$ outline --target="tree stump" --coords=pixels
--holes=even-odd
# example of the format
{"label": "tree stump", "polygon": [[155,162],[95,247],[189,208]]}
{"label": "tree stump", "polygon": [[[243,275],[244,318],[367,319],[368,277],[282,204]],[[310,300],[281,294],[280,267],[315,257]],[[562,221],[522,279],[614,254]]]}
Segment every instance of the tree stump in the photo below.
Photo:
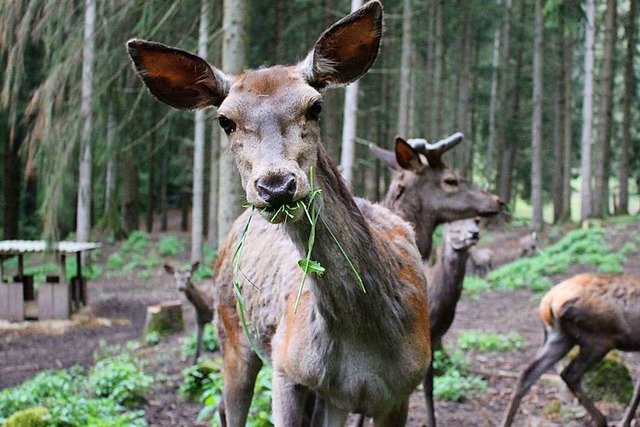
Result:
{"label": "tree stump", "polygon": [[183,316],[183,310],[182,303],[178,300],[171,301],[167,301],[148,307],[147,311],[145,331],[145,335],[150,333],[155,332],[163,336],[174,333],[183,331],[185,327]]}

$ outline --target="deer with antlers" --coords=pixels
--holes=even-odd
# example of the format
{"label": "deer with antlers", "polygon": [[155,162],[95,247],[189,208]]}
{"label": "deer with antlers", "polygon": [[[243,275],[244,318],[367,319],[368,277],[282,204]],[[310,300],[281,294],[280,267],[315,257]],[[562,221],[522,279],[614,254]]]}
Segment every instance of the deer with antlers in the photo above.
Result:
{"label": "deer with antlers", "polygon": [[[263,362],[260,355],[273,365],[273,418],[277,426],[299,426],[303,419],[305,398],[310,390],[325,399],[322,422],[326,426],[343,425],[349,411],[371,415],[378,426],[401,426],[406,422],[409,396],[424,374],[431,358],[426,281],[421,269],[421,258],[411,226],[385,208],[352,196],[320,141],[318,119],[321,112],[323,89],[353,82],[366,72],[377,56],[382,32],[383,5],[374,0],[331,26],[320,37],[310,54],[297,65],[265,68],[230,77],[195,55],[156,43],[132,40],[127,45],[135,67],[152,93],[167,104],[186,109],[217,106],[219,122],[227,134],[241,177],[247,201],[263,214],[253,219],[244,236],[246,248],[239,260],[241,275],[229,278],[234,253],[241,236],[237,228],[229,235],[216,263],[216,321],[222,343],[225,373],[223,418],[228,426],[244,426],[256,377]],[[297,304],[297,297],[303,273],[297,262],[307,250],[312,224],[300,208],[289,218],[279,208],[307,199],[321,189],[321,197],[314,198],[318,212],[312,258],[326,269],[322,275],[309,275]],[[239,308],[233,283],[238,279],[244,307]],[[236,223],[247,224],[250,212],[241,216]],[[366,294],[354,273],[359,272]],[[246,318],[246,335],[241,317]]]}
{"label": "deer with antlers", "polygon": [[[566,355],[574,346],[578,346],[579,354],[563,369],[560,376],[594,421],[598,427],[607,427],[606,417],[599,411],[582,389],[581,380],[585,372],[605,357],[608,352],[614,349],[636,352],[640,351],[640,276],[614,275],[580,274],[564,281],[552,288],[543,298],[539,307],[540,316],[544,327],[545,337],[543,345],[520,375],[501,425],[505,427],[512,424],[521,400],[536,380],[546,371]],[[622,427],[629,427],[640,402],[640,379],[635,388],[633,396],[621,423]]]}

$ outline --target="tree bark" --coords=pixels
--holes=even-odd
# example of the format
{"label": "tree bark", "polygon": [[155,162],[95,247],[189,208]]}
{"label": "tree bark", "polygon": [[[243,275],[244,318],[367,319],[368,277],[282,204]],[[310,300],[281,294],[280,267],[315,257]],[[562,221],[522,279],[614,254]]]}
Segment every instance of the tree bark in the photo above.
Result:
{"label": "tree bark", "polygon": [[[491,182],[491,178],[495,167],[494,161],[496,140],[496,121],[498,78],[500,63],[500,49],[501,39],[500,35],[501,29],[499,21],[496,21],[494,29],[493,39],[492,70],[490,88],[489,116],[486,166],[485,167],[485,178],[487,182]],[[497,4],[501,5],[501,0],[497,0]]]}
{"label": "tree bark", "polygon": [[564,74],[571,71],[564,68],[564,22],[563,13],[558,13],[559,24],[555,36],[555,50],[560,67],[558,67],[555,84],[556,89],[553,94],[554,106],[553,133],[553,159],[552,180],[553,222],[555,224],[561,220],[564,203],[563,197],[564,197],[563,185],[564,181],[564,147],[564,115],[566,111],[564,106],[565,100],[565,94],[564,85],[566,81]]}
{"label": "tree bark", "polygon": [[4,239],[19,239],[19,219],[21,192],[21,183],[20,160],[19,154],[21,142],[12,132],[8,132],[5,142],[4,154],[3,158],[4,166],[4,174],[3,178],[4,192],[3,235]]}
{"label": "tree bark", "polygon": [[[153,230],[154,215],[156,194],[155,189],[155,156],[157,144],[157,128],[154,128],[149,136],[149,149],[147,163],[148,161],[148,184],[146,222],[146,231],[150,234]],[[157,110],[155,104],[151,109],[152,122],[157,123]]]}
{"label": "tree bark", "polygon": [[[458,98],[457,121],[456,131],[460,131],[469,136],[468,120],[469,102],[470,68],[472,57],[471,47],[473,23],[471,17],[471,3],[464,1],[461,5],[464,9],[463,13],[464,17],[464,30],[462,31],[461,56],[459,65],[460,69]],[[464,176],[468,176],[467,171],[467,153],[469,149],[469,144],[458,148],[455,152],[458,159],[457,163],[459,172]]]}
{"label": "tree bark", "polygon": [[[498,71],[498,90],[496,112],[497,116],[496,121],[496,141],[495,160],[496,168],[495,177],[496,179],[494,187],[504,202],[508,203],[510,199],[502,198],[508,192],[505,187],[511,184],[506,182],[506,178],[503,174],[508,169],[504,167],[508,162],[506,155],[506,149],[507,117],[514,113],[505,107],[509,103],[508,84],[508,67],[511,56],[511,48],[510,44],[511,32],[512,8],[512,0],[505,0],[503,24],[502,25],[502,43],[500,55],[500,67]],[[518,83],[514,80],[514,90]]]}
{"label": "tree bark", "polygon": [[595,0],[587,0],[586,7],[585,40],[584,78],[583,101],[581,152],[581,221],[583,221],[591,216],[591,157],[593,104],[593,76],[594,54],[595,30]]}
{"label": "tree bark", "polygon": [[84,37],[83,41],[82,64],[81,105],[81,114],[83,125],[80,143],[80,160],[77,203],[76,241],[88,242],[91,225],[91,186],[92,164],[91,136],[92,130],[92,95],[93,65],[95,53],[95,38],[96,0],[85,0]]}
{"label": "tree bark", "polygon": [[[204,228],[204,165],[205,123],[205,113],[202,109],[195,112],[194,137],[194,153],[193,168],[192,197],[191,245],[191,263],[202,261],[202,252]],[[207,55],[207,46],[209,26],[210,2],[207,0],[202,0],[201,6],[199,27],[198,50],[198,55],[204,59]]]}
{"label": "tree bark", "polygon": [[533,112],[531,132],[532,139],[531,143],[532,155],[531,178],[531,201],[533,209],[533,229],[539,231],[543,229],[542,200],[542,111],[543,57],[543,7],[542,0],[536,0],[535,5],[535,25],[534,48],[533,95]]}
{"label": "tree bark", "polygon": [[435,56],[433,88],[434,95],[433,112],[431,127],[429,130],[432,140],[436,140],[441,137],[445,106],[444,87],[445,80],[444,76],[445,62],[444,17],[444,9],[445,5],[444,0],[436,0],[435,9]]}
{"label": "tree bark", "polygon": [[167,191],[168,172],[170,151],[170,142],[167,140],[163,149],[161,152],[162,157],[161,162],[160,193],[160,198],[159,202],[161,219],[160,220],[160,230],[164,232],[168,230],[168,214]]}
{"label": "tree bark", "polygon": [[[230,151],[228,140],[225,134],[221,134],[220,142],[219,183],[220,187],[218,195],[219,199],[218,222],[219,244],[224,241],[233,223],[242,210],[242,202],[244,193],[240,182],[240,178]],[[224,0],[224,14],[223,23],[224,33],[222,59],[222,69],[226,72],[232,74],[240,74],[246,65],[246,24],[248,5],[247,0]]]}
{"label": "tree bark", "polygon": [[398,134],[406,138],[411,137],[410,132],[410,107],[411,91],[412,87],[411,82],[411,71],[412,41],[412,0],[403,0],[402,31],[402,45],[400,67],[400,83],[399,81],[400,92],[398,110]]}
{"label": "tree bark", "polygon": [[628,214],[629,210],[629,153],[631,141],[632,105],[635,86],[634,67],[635,39],[637,7],[637,0],[630,0],[630,4],[626,28],[627,46],[625,58],[624,81],[623,108],[622,140],[620,148],[620,159],[619,178],[620,184],[619,201],[617,211],[618,214]]}
{"label": "tree bark", "polygon": [[137,166],[132,152],[128,151],[124,156],[123,167],[123,218],[123,228],[125,233],[129,234],[133,231],[138,229],[139,205],[138,195],[139,187],[139,182]]}
{"label": "tree bark", "polygon": [[606,0],[605,26],[602,65],[600,77],[600,100],[597,135],[598,139],[595,150],[595,163],[596,169],[593,196],[593,216],[602,217],[608,215],[608,192],[610,145],[612,121],[613,80],[612,76],[613,68],[613,52],[615,44],[615,34],[616,8],[617,0]]}
{"label": "tree bark", "polygon": [[571,220],[571,198],[572,194],[571,183],[571,163],[573,136],[573,126],[572,85],[573,81],[572,77],[573,61],[573,42],[574,34],[570,25],[563,34],[563,72],[564,83],[563,88],[564,92],[563,117],[563,174],[563,202],[561,220]]}

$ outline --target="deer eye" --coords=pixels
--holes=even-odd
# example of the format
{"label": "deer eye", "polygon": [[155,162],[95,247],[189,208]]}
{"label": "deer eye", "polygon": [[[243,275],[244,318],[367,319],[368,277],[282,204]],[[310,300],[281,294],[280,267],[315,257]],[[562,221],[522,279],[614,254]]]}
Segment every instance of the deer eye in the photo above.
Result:
{"label": "deer eye", "polygon": [[448,185],[453,186],[455,187],[459,185],[459,183],[457,179],[455,178],[447,178],[443,181]]}
{"label": "deer eye", "polygon": [[307,119],[316,121],[318,120],[322,110],[322,102],[321,100],[317,100],[308,108],[307,113]]}
{"label": "deer eye", "polygon": [[221,127],[225,132],[228,135],[232,133],[236,130],[236,125],[233,121],[228,118],[224,116],[221,116],[218,118],[219,124]]}

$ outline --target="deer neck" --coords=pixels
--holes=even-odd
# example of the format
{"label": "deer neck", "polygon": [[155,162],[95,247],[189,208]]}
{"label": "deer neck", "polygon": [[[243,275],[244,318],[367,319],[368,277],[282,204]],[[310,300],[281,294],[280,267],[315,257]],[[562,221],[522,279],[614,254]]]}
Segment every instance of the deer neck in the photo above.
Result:
{"label": "deer neck", "polygon": [[191,282],[186,288],[184,292],[187,298],[194,306],[198,315],[211,313],[212,315],[213,300],[212,296],[210,296],[204,291],[197,287]]}
{"label": "deer neck", "polygon": [[[326,269],[322,275],[309,274],[304,287],[311,292],[314,306],[328,327],[346,333],[352,332],[360,336],[367,335],[363,328],[375,333],[388,333],[389,329],[401,330],[409,314],[397,309],[389,309],[390,301],[394,301],[393,279],[383,258],[384,250],[380,245],[380,239],[375,236],[367,220],[341,177],[339,172],[322,147],[319,147],[317,169],[315,173],[316,187],[322,190],[320,213],[315,230],[315,241],[310,258],[320,263]],[[309,221],[304,219],[284,226],[302,255],[307,254],[308,240],[311,229]],[[354,271],[340,249],[333,236],[337,239],[363,281],[366,293],[357,281]]]}

